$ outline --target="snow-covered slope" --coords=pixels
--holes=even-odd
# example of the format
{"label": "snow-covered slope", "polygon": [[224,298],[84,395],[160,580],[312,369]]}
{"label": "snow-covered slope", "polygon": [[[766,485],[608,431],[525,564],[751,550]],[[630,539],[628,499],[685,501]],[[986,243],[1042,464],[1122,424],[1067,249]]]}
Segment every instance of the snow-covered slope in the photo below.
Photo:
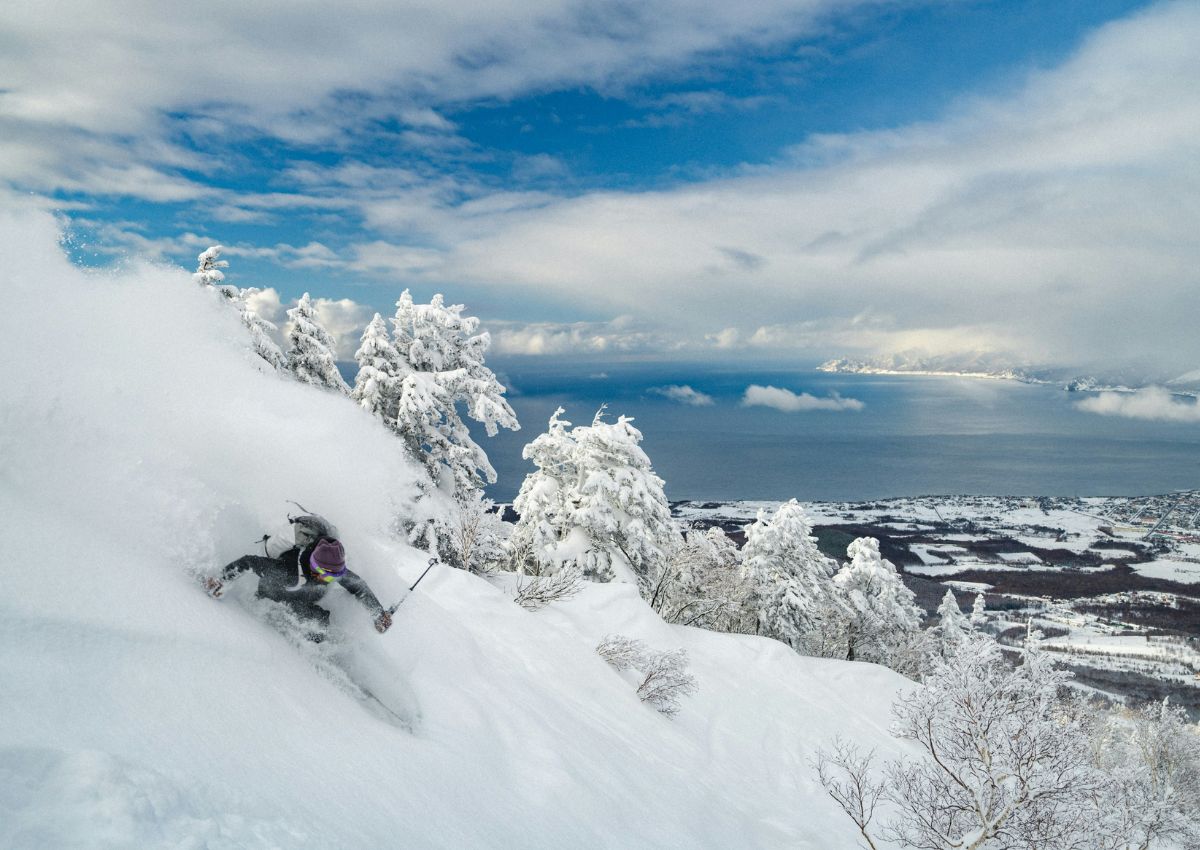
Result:
{"label": "snow-covered slope", "polygon": [[[391,696],[410,701],[419,716],[411,733],[386,722],[326,673],[317,648],[295,647],[262,620],[244,581],[219,603],[201,593],[193,576],[240,555],[297,500],[338,523],[352,564],[387,602],[399,598],[426,558],[394,539],[393,516],[412,502],[414,473],[393,438],[347,400],[265,374],[249,351],[237,315],[176,270],[135,266],[115,275],[85,275],[60,255],[50,219],[25,212],[0,216],[1,331],[6,351],[0,414],[0,576],[0,847],[376,848],[381,847],[854,847],[853,830],[815,783],[806,759],[838,733],[889,750],[888,705],[903,680],[881,667],[800,658],[774,641],[665,626],[626,585],[595,585],[569,602],[532,614],[513,604],[504,586],[438,567],[400,609],[393,630],[379,637],[353,599],[332,606],[356,659]],[[593,647],[607,633],[625,633],[658,648],[687,647],[701,689],[672,720],[638,702],[631,682],[602,662]]]}

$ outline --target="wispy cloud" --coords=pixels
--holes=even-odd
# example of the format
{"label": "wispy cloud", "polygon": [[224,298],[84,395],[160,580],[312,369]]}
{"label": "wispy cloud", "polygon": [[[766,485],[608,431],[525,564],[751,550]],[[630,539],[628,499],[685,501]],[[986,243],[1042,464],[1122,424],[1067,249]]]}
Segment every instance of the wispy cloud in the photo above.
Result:
{"label": "wispy cloud", "polygon": [[[1200,255],[1189,210],[1195,190],[1200,116],[1200,69],[1193,46],[1200,35],[1200,5],[1166,2],[1100,28],[1060,67],[1035,73],[1003,95],[962,101],[937,120],[889,130],[816,137],[794,150],[791,161],[658,191],[600,191],[549,200],[463,221],[441,267],[448,280],[502,281],[590,305],[599,291],[613,308],[646,317],[670,315],[676,328],[695,339],[710,335],[717,346],[797,350],[795,328],[778,324],[780,315],[802,315],[833,328],[867,311],[890,318],[888,327],[845,327],[836,341],[815,325],[805,337],[828,352],[839,341],[847,353],[880,353],[886,345],[945,354],[958,347],[1016,350],[1043,361],[1071,363],[1142,358],[1196,361],[1200,354],[1190,312],[1171,306],[1195,302]],[[711,309],[734,292],[752,292],[727,313]],[[1116,341],[1107,330],[1118,320],[1125,331]]]}
{"label": "wispy cloud", "polygon": [[387,275],[413,275],[435,267],[441,263],[441,254],[433,250],[415,247],[408,247],[377,240],[369,243],[357,244],[350,248],[354,259],[346,265],[351,269],[367,273],[381,273]]}
{"label": "wispy cloud", "polygon": [[660,332],[649,330],[641,323],[623,315],[609,322],[580,322],[568,323],[546,322],[528,323],[490,320],[485,326],[491,335],[493,352],[504,355],[571,355],[582,356],[655,352],[681,347],[682,343],[671,339]]}
{"label": "wispy cloud", "polygon": [[709,395],[696,390],[689,385],[669,385],[665,386],[649,388],[648,393],[661,396],[675,402],[692,406],[710,406],[714,404],[714,399]]}
{"label": "wispy cloud", "polygon": [[8,4],[0,28],[6,48],[0,57],[0,176],[40,190],[68,189],[169,201],[203,196],[206,188],[161,170],[188,155],[182,136],[206,141],[267,136],[302,145],[337,147],[355,135],[393,132],[400,143],[436,151],[463,144],[438,106],[575,86],[620,86],[654,73],[681,67],[699,55],[734,46],[776,44],[815,30],[832,11],[869,2],[840,4],[827,0],[772,0],[734,7],[720,0],[706,0],[682,5],[666,0],[610,8],[565,0],[534,0],[517,4],[464,0],[451,8],[434,0],[364,0],[342,9],[308,7],[300,15],[289,5],[221,4],[204,17],[203,49],[184,49],[197,40],[194,8],[181,0],[163,0],[149,4],[118,0],[100,6],[87,0],[66,0],[49,11],[41,4]]}
{"label": "wispy cloud", "polygon": [[1200,423],[1200,402],[1179,397],[1160,387],[1149,387],[1132,393],[1118,392],[1104,392],[1076,403],[1079,409],[1096,414],[1136,419]]}
{"label": "wispy cloud", "polygon": [[827,397],[818,397],[806,392],[798,394],[786,389],[772,386],[750,385],[745,391],[742,401],[743,406],[759,406],[771,408],[785,412],[832,411],[858,411],[863,409],[865,405],[862,401],[833,393]]}
{"label": "wispy cloud", "polygon": [[757,96],[737,97],[719,90],[694,90],[667,94],[650,100],[642,104],[649,112],[644,117],[628,120],[623,125],[629,127],[668,127],[681,126],[702,115],[740,111],[750,111],[766,107],[773,102],[772,96]]}
{"label": "wispy cloud", "polygon": [[[453,121],[464,106],[580,85],[611,92],[718,50],[793,39],[853,5],[830,0],[622,4],[619,16],[588,3],[542,0],[510,7],[468,0],[465,7],[369,0],[333,14],[291,16],[249,4],[222,6],[206,26],[205,50],[179,51],[194,38],[195,19],[179,0],[138,7],[140,27],[128,27],[130,0],[103,5],[69,0],[67,5],[17,4],[4,16],[3,37],[16,48],[0,53],[0,179],[38,190],[138,197],[207,213],[178,217],[182,260],[196,255],[194,236],[218,221],[234,224],[291,222],[288,233],[256,247],[220,236],[231,252],[253,249],[283,267],[321,268],[456,291],[484,286],[514,293],[509,315],[553,303],[555,319],[623,313],[636,317],[635,328],[560,322],[499,328],[498,347],[544,353],[674,350],[781,352],[795,357],[989,349],[1019,351],[1034,360],[1077,364],[1102,356],[1196,363],[1200,352],[1190,309],[1200,285],[1200,246],[1194,238],[1200,115],[1200,5],[1161,1],[1094,31],[1063,63],[1016,80],[1001,94],[962,100],[920,124],[810,138],[773,162],[647,190],[591,188],[571,183],[569,162],[535,152],[479,170],[451,168],[471,121]],[[274,173],[267,191],[231,191],[239,150],[220,145],[266,135],[327,150],[335,161],[303,153]],[[701,86],[633,104],[644,110],[688,116],[751,110],[763,104]],[[366,138],[371,152],[396,148],[404,167],[354,161]],[[160,231],[128,237],[130,250],[164,251]],[[179,140],[200,139],[201,154]]]}

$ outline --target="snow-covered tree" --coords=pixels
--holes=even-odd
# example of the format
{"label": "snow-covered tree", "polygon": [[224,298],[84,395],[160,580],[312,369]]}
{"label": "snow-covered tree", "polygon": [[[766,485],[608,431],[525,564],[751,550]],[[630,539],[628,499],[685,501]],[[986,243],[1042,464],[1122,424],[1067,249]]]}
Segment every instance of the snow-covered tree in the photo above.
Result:
{"label": "snow-covered tree", "polygon": [[275,324],[262,317],[253,306],[254,298],[262,291],[257,288],[239,289],[234,300],[240,312],[241,320],[249,333],[253,350],[277,371],[286,370],[287,362],[283,352],[271,336],[279,331]]}
{"label": "snow-covered tree", "polygon": [[1079,714],[1094,721],[1093,752],[1096,766],[1107,779],[1102,797],[1095,846],[1098,850],[1143,850],[1155,846],[1200,847],[1200,727],[1188,722],[1185,712],[1165,700],[1124,716],[1099,717],[1095,711],[1085,709]]}
{"label": "snow-covered tree", "polygon": [[221,254],[224,249],[222,245],[215,245],[208,248],[197,256],[198,264],[197,270],[193,275],[193,281],[202,286],[217,288],[221,286],[225,278],[224,273],[220,270],[228,267],[228,262],[220,259]]}
{"label": "snow-covered tree", "polygon": [[516,567],[524,572],[551,573],[570,563],[578,567],[590,580],[635,582],[644,596],[650,598],[663,566],[679,542],[679,534],[670,514],[661,479],[654,473],[649,459],[640,447],[642,435],[624,415],[615,422],[605,422],[600,411],[590,426],[569,427],[558,409],[550,421],[549,430],[527,446],[523,456],[537,467],[526,479],[513,505],[520,515],[510,542]]}
{"label": "snow-covered tree", "polygon": [[502,521],[492,500],[479,494],[467,502],[456,502],[456,509],[450,523],[450,542],[457,566],[475,572],[482,573],[500,567],[507,557],[505,542],[510,527]]}
{"label": "snow-covered tree", "polygon": [[1095,819],[1094,800],[1105,779],[1089,766],[1087,738],[1078,721],[1065,712],[1058,693],[1071,674],[1054,668],[1052,660],[1041,652],[1027,652],[1023,664],[1011,669],[994,640],[967,632],[953,658],[937,661],[924,686],[901,697],[894,711],[896,734],[917,744],[928,757],[898,765],[890,772],[891,795],[904,814],[894,827],[901,846],[973,850],[1004,847],[1025,850],[1088,847]]}
{"label": "snow-covered tree", "polygon": [[962,612],[952,589],[947,590],[936,612],[939,618],[939,624],[937,628],[939,652],[943,658],[949,658],[955,653],[969,630],[967,619]]}
{"label": "snow-covered tree", "polygon": [[1090,763],[1088,738],[1081,723],[1058,694],[1069,674],[1055,669],[1050,659],[1040,652],[1029,652],[1020,666],[1010,668],[993,639],[967,631],[957,653],[946,659],[936,658],[924,685],[903,693],[894,708],[893,734],[913,742],[923,754],[915,759],[890,762],[881,781],[867,756],[851,745],[840,744],[834,754],[820,753],[816,765],[819,778],[832,798],[849,814],[870,846],[878,846],[869,835],[877,801],[887,798],[897,815],[879,832],[901,847],[928,850],[1088,850],[1105,846],[1098,838],[1099,804],[1108,779]]}
{"label": "snow-covered tree", "polygon": [[820,655],[837,654],[837,633],[844,615],[832,584],[835,563],[820,552],[807,515],[796,500],[792,498],[768,518],[765,511],[760,511],[755,522],[746,528],[746,542],[742,551],[742,567],[753,590],[751,604],[757,615],[760,633],[781,640],[800,652]]}
{"label": "snow-covered tree", "polygon": [[974,600],[970,617],[970,624],[973,629],[977,630],[983,626],[986,622],[985,601],[983,592],[977,594]]}
{"label": "snow-covered tree", "polygon": [[632,425],[632,418],[621,416],[614,422],[603,422],[601,409],[590,427],[574,430],[578,474],[568,523],[586,533],[590,546],[575,558],[586,576],[602,580],[632,576],[643,594],[647,594],[680,538],[664,492],[664,481],[653,472],[650,460],[640,446],[643,434]]}
{"label": "snow-covered tree", "polygon": [[398,357],[389,337],[388,329],[382,317],[377,312],[364,331],[359,348],[354,355],[359,368],[350,397],[369,413],[386,422],[394,422],[399,388],[396,376]]}
{"label": "snow-covered tree", "polygon": [[222,270],[228,268],[229,262],[220,259],[224,246],[214,245],[199,254],[197,271],[193,275],[193,280],[201,286],[218,292],[238,309],[242,323],[249,333],[253,350],[277,371],[284,369],[286,365],[284,354],[271,336],[279,330],[273,323],[260,316],[251,303],[262,290],[255,288],[240,289],[234,286],[224,285],[225,276]]}
{"label": "snow-covered tree", "polygon": [[408,289],[399,298],[393,324],[393,342],[397,355],[397,378],[400,384],[393,427],[404,437],[415,457],[425,462],[434,480],[445,481],[459,498],[467,499],[497,478],[484,450],[473,441],[457,407],[462,403],[468,417],[483,425],[488,436],[495,436],[499,428],[520,429],[516,416],[504,396],[506,389],[485,364],[485,354],[490,345],[490,334],[478,331],[479,319],[462,315],[463,305],[445,305],[442,295],[435,295],[429,305],[415,304]]}
{"label": "snow-covered tree", "polygon": [[287,355],[288,367],[299,381],[343,393],[349,393],[349,388],[337,370],[335,356],[336,344],[333,338],[316,317],[315,308],[308,293],[304,293],[296,307],[289,310],[287,314],[292,324],[288,336],[290,345]]}
{"label": "snow-covered tree", "polygon": [[561,536],[565,534],[573,485],[579,478],[575,453],[576,446],[569,429],[573,424],[561,417],[565,411],[560,407],[552,415],[546,431],[524,447],[522,457],[533,463],[535,468],[524,480],[512,506],[519,518],[509,539],[510,556],[513,567],[518,573],[537,575],[554,572],[559,564],[556,557]]}
{"label": "snow-covered tree", "polygon": [[889,664],[895,652],[907,645],[920,626],[921,613],[915,604],[914,594],[903,583],[894,565],[880,555],[878,539],[867,537],[855,539],[848,547],[849,562],[843,565],[833,580],[842,601],[845,612],[844,628],[846,656],[849,660],[858,660]]}
{"label": "snow-covered tree", "polygon": [[747,599],[752,591],[740,568],[741,555],[736,546],[720,527],[714,526],[705,531],[691,530],[685,534],[683,545],[676,547],[651,596],[651,605],[666,622],[692,625],[717,631],[755,631],[756,623],[745,616]]}

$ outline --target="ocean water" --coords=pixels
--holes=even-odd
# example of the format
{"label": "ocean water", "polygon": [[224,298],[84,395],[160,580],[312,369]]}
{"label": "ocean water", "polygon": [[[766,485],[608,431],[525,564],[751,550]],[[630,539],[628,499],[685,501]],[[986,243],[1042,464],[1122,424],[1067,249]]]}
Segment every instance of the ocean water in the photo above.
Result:
{"label": "ocean water", "polygon": [[[543,431],[555,408],[562,405],[570,422],[587,424],[603,403],[609,416],[631,415],[644,436],[643,445],[672,500],[724,500],[745,499],[858,500],[923,494],[1068,495],[1137,495],[1200,487],[1200,424],[1149,422],[1100,416],[1076,409],[1081,396],[1055,387],[976,379],[844,375],[751,368],[731,370],[673,365],[538,364],[517,361],[492,364],[507,384],[523,430],[480,439],[499,475],[489,494],[499,501],[511,501],[532,466],[520,458],[523,446]],[[740,403],[750,384],[768,385],[825,398],[833,393],[863,402],[862,410],[787,412]],[[714,398],[709,406],[687,406],[655,394],[652,388],[685,384]]]}

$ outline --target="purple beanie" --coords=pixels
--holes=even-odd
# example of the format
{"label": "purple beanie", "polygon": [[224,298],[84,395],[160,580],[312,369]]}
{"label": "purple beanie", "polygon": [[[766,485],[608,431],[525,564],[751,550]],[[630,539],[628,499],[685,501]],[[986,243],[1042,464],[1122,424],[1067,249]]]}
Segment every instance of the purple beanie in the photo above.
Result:
{"label": "purple beanie", "polygon": [[345,573],[346,569],[344,549],[339,540],[323,538],[317,544],[310,555],[310,564],[325,573],[330,575],[339,576]]}

